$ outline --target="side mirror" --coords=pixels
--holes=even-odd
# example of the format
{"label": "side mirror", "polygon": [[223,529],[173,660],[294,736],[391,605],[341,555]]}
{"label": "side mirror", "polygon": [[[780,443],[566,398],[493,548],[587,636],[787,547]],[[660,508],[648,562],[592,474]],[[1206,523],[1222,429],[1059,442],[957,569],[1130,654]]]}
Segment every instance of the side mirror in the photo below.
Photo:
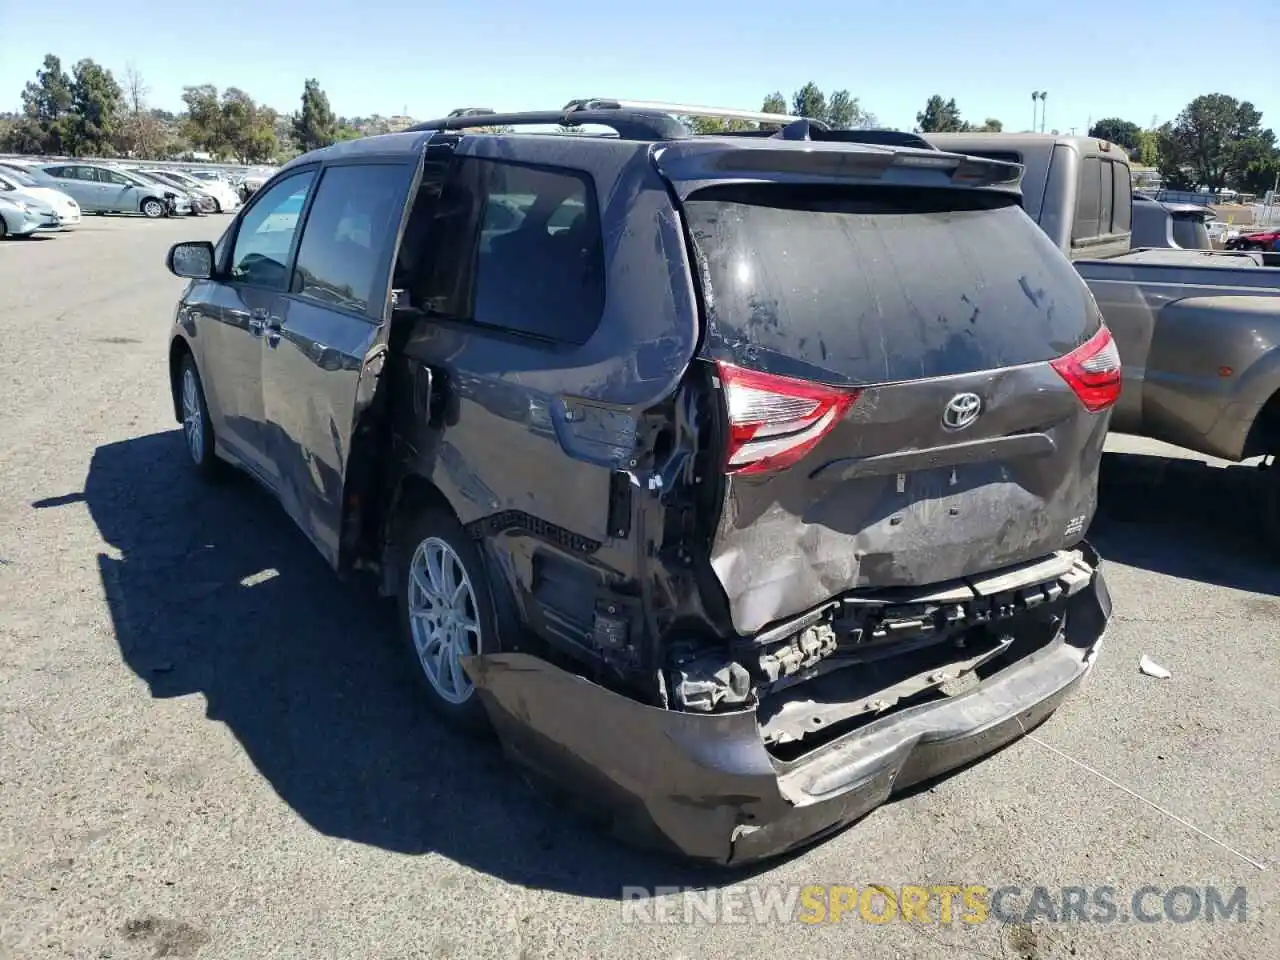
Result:
{"label": "side mirror", "polygon": [[203,280],[211,279],[214,272],[214,245],[206,240],[176,243],[170,250],[166,258],[166,266],[175,276],[188,279]]}

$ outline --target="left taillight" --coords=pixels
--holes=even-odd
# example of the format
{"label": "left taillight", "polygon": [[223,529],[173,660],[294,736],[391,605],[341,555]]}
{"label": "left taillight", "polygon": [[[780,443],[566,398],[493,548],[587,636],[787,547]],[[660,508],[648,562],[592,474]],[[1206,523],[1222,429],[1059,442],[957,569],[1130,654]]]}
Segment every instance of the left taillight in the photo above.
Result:
{"label": "left taillight", "polygon": [[1120,398],[1122,383],[1122,366],[1118,350],[1109,329],[1104,325],[1088,341],[1069,353],[1051,361],[1053,367],[1069,385],[1089,412],[1099,412],[1113,405]]}
{"label": "left taillight", "polygon": [[799,461],[840,421],[857,399],[860,392],[751,370],[718,361],[716,367],[724,395],[729,424],[725,471],[734,474],[756,474],[782,469]]}

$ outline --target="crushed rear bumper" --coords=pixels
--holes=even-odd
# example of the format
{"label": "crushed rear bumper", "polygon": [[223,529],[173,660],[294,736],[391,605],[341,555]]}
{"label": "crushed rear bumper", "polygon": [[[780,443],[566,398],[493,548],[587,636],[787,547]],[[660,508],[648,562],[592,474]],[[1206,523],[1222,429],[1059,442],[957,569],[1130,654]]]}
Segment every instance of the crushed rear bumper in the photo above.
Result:
{"label": "crushed rear bumper", "polygon": [[507,754],[582,810],[605,820],[620,839],[716,864],[737,865],[772,857],[802,846],[866,815],[897,791],[955,769],[992,752],[1035,727],[1071,695],[1093,667],[1111,612],[1111,601],[1094,551],[1087,549],[1094,571],[1088,586],[1070,598],[1062,637],[993,673],[970,692],[895,712],[833,740],[793,761],[772,758],[761,741],[754,709],[720,714],[683,713],[638,703],[528,654],[501,654],[469,658],[463,664],[474,682]]}

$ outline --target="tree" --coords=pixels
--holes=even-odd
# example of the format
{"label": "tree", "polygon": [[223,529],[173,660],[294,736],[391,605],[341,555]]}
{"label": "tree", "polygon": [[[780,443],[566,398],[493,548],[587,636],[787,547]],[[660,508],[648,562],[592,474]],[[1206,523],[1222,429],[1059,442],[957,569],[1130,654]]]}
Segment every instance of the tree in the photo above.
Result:
{"label": "tree", "polygon": [[230,87],[223,92],[220,107],[220,129],[224,148],[244,163],[262,162],[272,158],[278,146],[276,127],[278,116],[274,110],[257,104],[247,93],[238,88]]}
{"label": "tree", "polygon": [[294,115],[292,125],[292,136],[298,147],[303,153],[332,144],[338,139],[336,121],[327,97],[315,79],[306,79],[304,86],[300,112]]}
{"label": "tree", "polygon": [[709,134],[747,130],[755,128],[755,124],[744,120],[694,116],[683,116],[678,119],[697,134]]}
{"label": "tree", "polygon": [[980,132],[999,133],[1003,131],[1003,124],[999,119],[993,118],[986,118],[981,126],[972,128],[973,132]]}
{"label": "tree", "polygon": [[876,126],[877,120],[874,115],[862,107],[859,98],[851,96],[848,90],[842,89],[833,92],[828,100],[827,107],[826,121],[832,129],[863,129]]}
{"label": "tree", "polygon": [[99,155],[112,153],[115,128],[121,106],[123,94],[111,71],[86,58],[78,62],[73,69],[71,91],[73,120],[72,125],[73,155]]}
{"label": "tree", "polygon": [[1142,144],[1142,130],[1136,123],[1118,118],[1105,118],[1094,123],[1088,130],[1088,136],[1112,142],[1123,147],[1132,154],[1138,151]]}
{"label": "tree", "polygon": [[1139,137],[1139,144],[1137,148],[1131,155],[1133,160],[1144,166],[1153,167],[1159,163],[1159,135],[1155,129],[1141,131]]}
{"label": "tree", "polygon": [[47,54],[35,80],[26,84],[22,94],[23,114],[10,133],[6,147],[18,152],[60,154],[69,152],[73,138],[72,121],[72,81],[62,68],[60,59],[52,54]]}
{"label": "tree", "polygon": [[916,115],[918,132],[926,133],[963,132],[969,130],[969,125],[962,121],[955,99],[944,100],[941,96],[935,94],[929,98],[923,111]]}
{"label": "tree", "polygon": [[117,148],[123,154],[142,159],[157,159],[165,156],[165,134],[159,119],[146,105],[146,98],[149,90],[141,74],[134,65],[128,64],[125,70],[125,79],[123,92],[124,106],[117,128],[116,139]]}
{"label": "tree", "polygon": [[794,93],[792,100],[792,114],[796,116],[825,121],[828,115],[826,98],[823,92],[814,82],[810,81]]}
{"label": "tree", "polygon": [[849,91],[844,89],[835,91],[828,98],[815,83],[809,82],[793,94],[790,105],[780,92],[771,93],[763,99],[761,112],[795,115],[823,122],[833,129],[857,129],[875,126],[877,121],[874,115],[863,108],[858,98],[850,95]]}
{"label": "tree", "polygon": [[1162,128],[1160,135],[1160,169],[1166,180],[1191,181],[1214,192],[1232,183],[1254,182],[1259,170],[1269,168],[1275,154],[1275,137],[1273,131],[1261,128],[1261,113],[1248,101],[1239,101],[1225,94],[1214,93],[1197,97],[1179,115],[1175,122]]}
{"label": "tree", "polygon": [[188,110],[182,125],[182,132],[194,147],[201,148],[216,156],[220,156],[228,149],[222,126],[222,116],[217,87],[209,84],[184,87],[182,98]]}

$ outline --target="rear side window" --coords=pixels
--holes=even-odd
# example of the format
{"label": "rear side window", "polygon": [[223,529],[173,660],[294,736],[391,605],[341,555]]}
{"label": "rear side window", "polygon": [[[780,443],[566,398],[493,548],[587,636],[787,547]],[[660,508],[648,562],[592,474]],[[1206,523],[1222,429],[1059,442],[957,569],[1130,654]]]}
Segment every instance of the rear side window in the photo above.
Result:
{"label": "rear side window", "polygon": [[292,292],[309,299],[356,312],[365,312],[379,285],[376,276],[383,248],[398,226],[405,175],[399,166],[376,164],[327,168],[320,182],[303,231],[291,285]]}
{"label": "rear side window", "polygon": [[487,161],[476,161],[481,210],[475,270],[472,319],[477,323],[556,342],[580,345],[587,341],[600,323],[604,296],[602,240],[594,187],[587,174],[568,170]]}
{"label": "rear side window", "polygon": [[709,328],[707,347],[712,356],[773,373],[844,383],[881,383],[960,374],[1050,359],[1071,351],[1098,328],[1083,281],[1013,198],[978,191],[865,188],[834,193],[828,188],[752,186],[717,187],[697,192],[683,206],[698,258]]}
{"label": "rear side window", "polygon": [[1082,160],[1075,219],[1072,234],[1072,240],[1087,240],[1095,238],[1104,232],[1101,228],[1102,203],[1101,194],[1102,172],[1102,161],[1095,157],[1089,157]]}
{"label": "rear side window", "polygon": [[1114,168],[1113,186],[1114,190],[1113,194],[1112,233],[1119,233],[1130,232],[1132,223],[1132,204],[1133,200],[1131,175],[1129,169],[1123,164],[1113,164]]}
{"label": "rear side window", "polygon": [[1174,240],[1180,247],[1188,249],[1208,249],[1212,246],[1206,225],[1201,217],[1196,215],[1176,215],[1172,216],[1172,231]]}

